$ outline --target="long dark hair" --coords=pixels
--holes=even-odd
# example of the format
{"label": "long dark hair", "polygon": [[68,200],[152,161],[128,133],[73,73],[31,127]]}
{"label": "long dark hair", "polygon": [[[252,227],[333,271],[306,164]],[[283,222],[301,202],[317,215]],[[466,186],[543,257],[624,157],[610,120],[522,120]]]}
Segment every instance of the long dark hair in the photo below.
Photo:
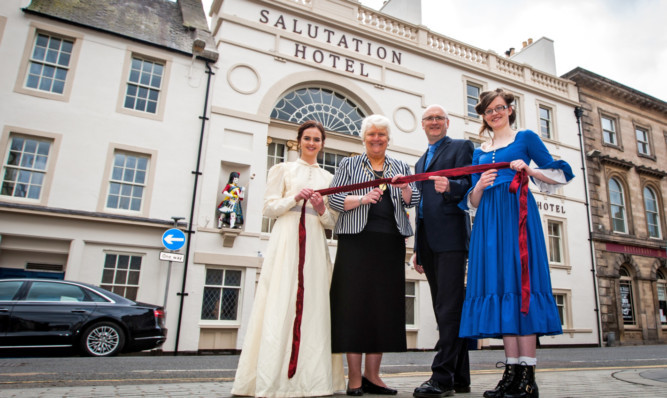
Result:
{"label": "long dark hair", "polygon": [[510,125],[513,124],[516,119],[516,114],[514,111],[512,103],[514,102],[515,96],[511,93],[507,92],[500,88],[498,89],[481,93],[479,103],[475,106],[475,110],[482,118],[483,123],[480,129],[479,135],[482,137],[485,131],[492,131],[491,127],[489,126],[484,118],[484,113],[490,103],[494,101],[496,97],[501,96],[505,100],[506,104],[512,111],[509,115],[509,121]]}

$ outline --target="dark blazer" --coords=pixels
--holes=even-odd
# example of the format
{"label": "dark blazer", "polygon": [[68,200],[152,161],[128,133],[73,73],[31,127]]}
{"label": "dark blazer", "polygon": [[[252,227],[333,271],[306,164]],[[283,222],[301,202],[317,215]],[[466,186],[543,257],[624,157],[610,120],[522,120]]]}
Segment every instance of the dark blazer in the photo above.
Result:
{"label": "dark blazer", "polygon": [[[434,182],[430,180],[416,182],[417,189],[420,191],[423,202],[423,219],[419,219],[417,210],[417,232],[422,222],[426,233],[425,237],[415,234],[415,239],[425,239],[434,252],[461,251],[467,251],[470,233],[470,221],[467,213],[460,209],[457,205],[463,198],[471,186],[471,179],[469,175],[450,179],[450,192],[440,193],[435,191]],[[415,165],[415,174],[467,166],[471,166],[474,147],[471,141],[455,139],[445,136],[444,140],[434,154],[427,169],[424,170],[426,151]]]}

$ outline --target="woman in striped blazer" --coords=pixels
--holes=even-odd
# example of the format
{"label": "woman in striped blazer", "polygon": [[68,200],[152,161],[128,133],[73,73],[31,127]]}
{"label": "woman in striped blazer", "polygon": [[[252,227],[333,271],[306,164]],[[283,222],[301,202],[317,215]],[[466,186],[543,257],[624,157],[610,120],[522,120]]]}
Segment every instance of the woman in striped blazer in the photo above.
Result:
{"label": "woman in striped blazer", "polygon": [[[347,353],[348,369],[348,381],[347,394],[356,396],[364,393],[394,395],[396,390],[387,388],[379,375],[382,352],[406,352],[405,315],[405,239],[414,234],[405,209],[419,204],[420,194],[413,184],[382,185],[377,187],[329,195],[329,206],[340,214],[334,232],[339,237],[330,294],[332,325],[332,353]],[[366,151],[362,155],[346,158],[342,160],[333,178],[332,187],[359,183],[381,178],[395,178],[412,173],[408,164],[387,155],[386,151],[390,137],[390,124],[386,117],[379,115],[371,115],[362,122],[361,132]],[[362,356],[366,354],[363,377],[361,371]]]}

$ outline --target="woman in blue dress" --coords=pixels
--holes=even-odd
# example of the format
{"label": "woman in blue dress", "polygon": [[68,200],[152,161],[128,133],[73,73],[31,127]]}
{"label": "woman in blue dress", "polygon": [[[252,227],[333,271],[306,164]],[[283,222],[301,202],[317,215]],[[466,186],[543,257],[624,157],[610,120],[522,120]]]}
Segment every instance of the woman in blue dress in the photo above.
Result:
{"label": "woman in blue dress", "polygon": [[[492,138],[474,151],[472,165],[505,162],[510,162],[510,169],[492,169],[472,176],[472,187],[460,205],[475,216],[470,242],[467,285],[460,330],[460,338],[502,338],[506,356],[505,373],[495,389],[484,392],[484,397],[538,397],[538,391],[534,376],[536,361],[536,336],[562,334],[561,322],[552,292],[546,248],[539,212],[532,194],[528,190],[527,237],[529,281],[529,302],[522,307],[522,277],[519,243],[519,192],[510,194],[509,187],[517,171],[524,170],[542,191],[550,192],[573,177],[570,167],[565,161],[554,161],[539,136],[530,130],[514,131],[511,126],[516,116],[512,107],[514,95],[499,89],[482,93],[476,111],[484,118],[480,135],[488,131]],[[532,160],[540,169],[529,168]]]}

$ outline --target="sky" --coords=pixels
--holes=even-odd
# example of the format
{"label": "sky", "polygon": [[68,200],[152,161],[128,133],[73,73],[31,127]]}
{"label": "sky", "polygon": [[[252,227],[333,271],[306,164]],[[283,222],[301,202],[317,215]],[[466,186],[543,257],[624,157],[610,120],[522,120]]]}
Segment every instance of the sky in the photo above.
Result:
{"label": "sky", "polygon": [[[484,50],[490,50],[502,56],[512,46],[518,51],[529,37],[536,40],[544,36],[554,41],[557,75],[562,75],[576,67],[580,67],[667,102],[667,29],[664,24],[667,13],[667,0],[426,0],[422,0],[422,24],[432,31]],[[361,4],[377,11],[381,8],[384,0],[360,0]],[[203,0],[204,8],[208,12],[212,0]]]}

